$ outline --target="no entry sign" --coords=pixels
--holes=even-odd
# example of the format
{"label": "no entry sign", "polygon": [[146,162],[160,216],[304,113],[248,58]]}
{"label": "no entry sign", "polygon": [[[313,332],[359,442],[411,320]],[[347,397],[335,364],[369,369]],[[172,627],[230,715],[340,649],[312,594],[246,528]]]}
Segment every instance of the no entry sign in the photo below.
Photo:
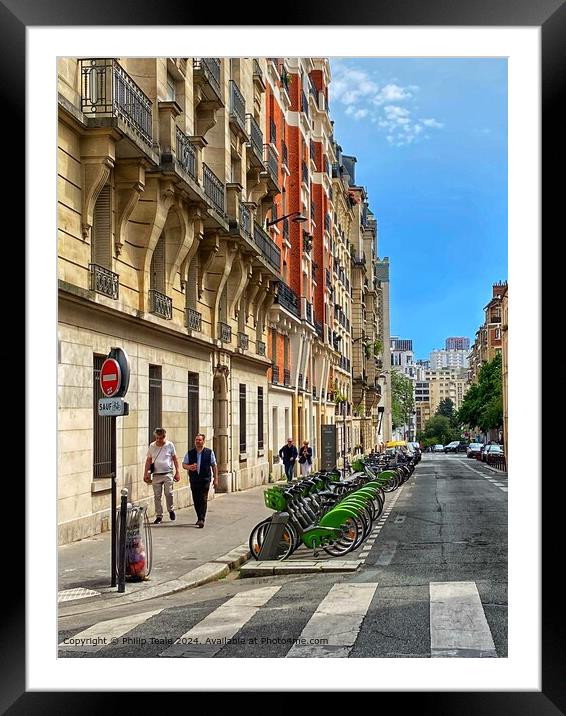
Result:
{"label": "no entry sign", "polygon": [[105,396],[110,397],[114,396],[120,389],[122,377],[121,373],[121,369],[118,361],[112,358],[107,358],[103,363],[101,368],[99,381],[102,392]]}

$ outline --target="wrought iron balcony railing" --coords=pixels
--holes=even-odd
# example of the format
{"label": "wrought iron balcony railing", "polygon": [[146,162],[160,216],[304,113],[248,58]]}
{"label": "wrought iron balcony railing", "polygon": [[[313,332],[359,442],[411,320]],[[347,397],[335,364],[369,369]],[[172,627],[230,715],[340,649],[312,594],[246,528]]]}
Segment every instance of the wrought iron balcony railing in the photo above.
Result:
{"label": "wrought iron balcony railing", "polygon": [[232,331],[230,325],[223,322],[218,322],[218,335],[221,341],[229,344],[232,340]]}
{"label": "wrought iron balcony railing", "polygon": [[187,308],[186,313],[186,323],[187,327],[193,330],[198,331],[202,331],[202,314],[199,312],[191,308]]}
{"label": "wrought iron balcony railing", "polygon": [[314,322],[314,326],[316,331],[320,338],[324,337],[323,336],[323,324],[315,320]]}
{"label": "wrought iron balcony railing", "polygon": [[275,301],[284,308],[298,317],[299,316],[298,299],[297,294],[288,286],[283,282],[279,280],[277,288],[277,294],[275,298]]}
{"label": "wrought iron balcony railing", "polygon": [[148,147],[153,147],[152,130],[152,102],[115,59],[80,59],[81,75],[81,110],[85,115],[98,117],[107,116],[120,118]]}
{"label": "wrought iron balcony railing", "polygon": [[91,290],[109,297],[113,299],[118,299],[119,291],[119,275],[97,264],[90,264],[89,266],[91,278]]}
{"label": "wrought iron balcony railing", "polygon": [[265,343],[261,341],[256,341],[256,346],[257,354],[261,356],[265,356],[266,354],[266,345]]}
{"label": "wrought iron balcony railing", "polygon": [[263,77],[263,73],[257,59],[253,59],[253,76],[258,78],[263,82],[264,78]]}
{"label": "wrought iron balcony railing", "polygon": [[244,350],[248,350],[249,346],[249,338],[245,333],[239,332],[238,333],[238,345],[240,349]]}
{"label": "wrought iron balcony railing", "polygon": [[190,175],[193,180],[197,181],[196,154],[196,150],[189,139],[178,126],[176,129],[176,154],[177,160],[183,169]]}
{"label": "wrought iron balcony railing", "polygon": [[242,202],[240,202],[239,209],[239,224],[240,230],[246,237],[250,239],[252,238],[251,227],[251,214],[249,208]]}
{"label": "wrought iron balcony railing", "polygon": [[203,188],[205,194],[219,213],[224,215],[225,209],[225,186],[221,181],[207,165],[203,163]]}
{"label": "wrought iron balcony railing", "polygon": [[274,269],[278,272],[281,270],[281,253],[279,247],[272,241],[270,236],[256,223],[254,223],[254,240],[256,244],[261,251],[263,256]]}
{"label": "wrought iron balcony railing", "polygon": [[265,151],[264,159],[267,169],[274,183],[279,187],[278,172],[278,162],[276,153],[271,144],[264,144],[264,153]]}
{"label": "wrought iron balcony railing", "polygon": [[193,58],[193,68],[202,71],[208,81],[215,89],[220,98],[222,95],[220,83],[220,58]]}
{"label": "wrought iron balcony railing", "polygon": [[245,100],[237,84],[234,80],[230,80],[229,84],[230,90],[230,113],[229,111],[230,120],[235,121],[243,133],[246,133],[246,123]]}
{"label": "wrought iron balcony railing", "polygon": [[149,289],[149,301],[150,303],[149,312],[169,320],[172,319],[172,299],[166,295],[154,289]]}
{"label": "wrought iron balcony railing", "polygon": [[259,162],[263,163],[263,134],[255,118],[250,114],[246,115],[248,122],[248,135],[250,139],[250,144],[251,148]]}
{"label": "wrought iron balcony railing", "polygon": [[286,218],[282,220],[283,232],[283,237],[288,243],[290,239],[289,232],[289,220],[290,219]]}
{"label": "wrought iron balcony railing", "polygon": [[284,386],[290,386],[290,370],[288,369],[284,369],[284,380],[283,382]]}

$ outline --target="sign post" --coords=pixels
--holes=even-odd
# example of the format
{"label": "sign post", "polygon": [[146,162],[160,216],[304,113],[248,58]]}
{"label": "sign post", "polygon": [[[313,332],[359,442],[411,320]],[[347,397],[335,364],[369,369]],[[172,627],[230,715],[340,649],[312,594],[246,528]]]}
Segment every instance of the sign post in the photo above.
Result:
{"label": "sign post", "polygon": [[105,397],[98,400],[98,415],[105,417],[109,417],[111,421],[111,554],[111,586],[116,587],[117,520],[116,513],[117,504],[116,487],[117,470],[116,465],[116,416],[129,415],[129,404],[123,400],[129,386],[130,368],[128,356],[122,348],[112,347],[108,356],[101,366],[99,381],[101,391]]}
{"label": "sign post", "polygon": [[333,470],[337,465],[336,442],[336,425],[332,424],[323,424],[321,427],[321,461],[320,470]]}

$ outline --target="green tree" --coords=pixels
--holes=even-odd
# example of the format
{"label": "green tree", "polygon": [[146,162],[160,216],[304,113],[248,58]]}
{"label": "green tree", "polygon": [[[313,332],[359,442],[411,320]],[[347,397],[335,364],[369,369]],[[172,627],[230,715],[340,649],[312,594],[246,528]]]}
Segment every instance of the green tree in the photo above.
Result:
{"label": "green tree", "polygon": [[457,414],[459,424],[467,426],[471,429],[479,428],[483,433],[491,429],[501,428],[503,424],[502,370],[501,363],[501,356],[499,352],[493,360],[483,365],[480,370],[478,383],[471,386],[465,396],[460,409]]}
{"label": "green tree", "polygon": [[411,415],[415,408],[413,392],[413,385],[412,381],[398,371],[392,370],[391,375],[392,413],[392,427],[395,429],[404,425],[409,425]]}
{"label": "green tree", "polygon": [[441,400],[437,409],[435,415],[441,415],[450,418],[452,418],[454,414],[454,405],[453,401],[449,398],[444,398],[446,399]]}
{"label": "green tree", "polygon": [[444,415],[436,414],[427,421],[423,435],[423,442],[426,447],[436,444],[440,444],[444,445],[454,440],[460,439],[460,430],[452,427],[450,418]]}

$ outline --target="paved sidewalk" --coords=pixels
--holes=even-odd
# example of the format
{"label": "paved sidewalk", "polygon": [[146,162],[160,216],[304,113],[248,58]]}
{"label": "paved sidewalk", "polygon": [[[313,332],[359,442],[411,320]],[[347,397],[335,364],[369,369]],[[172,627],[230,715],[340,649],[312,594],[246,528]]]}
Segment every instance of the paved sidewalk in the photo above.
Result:
{"label": "paved sidewalk", "polygon": [[196,515],[192,506],[177,510],[175,522],[170,521],[166,511],[161,525],[152,525],[153,556],[151,572],[147,581],[139,582],[126,582],[125,593],[118,593],[116,587],[111,587],[111,531],[58,547],[58,599],[60,616],[101,609],[160,596],[196,586],[222,577],[250,557],[248,545],[249,535],[253,525],[273,513],[264,504],[263,494],[267,485],[240,492],[217,494],[209,503],[205,529],[196,528]]}

